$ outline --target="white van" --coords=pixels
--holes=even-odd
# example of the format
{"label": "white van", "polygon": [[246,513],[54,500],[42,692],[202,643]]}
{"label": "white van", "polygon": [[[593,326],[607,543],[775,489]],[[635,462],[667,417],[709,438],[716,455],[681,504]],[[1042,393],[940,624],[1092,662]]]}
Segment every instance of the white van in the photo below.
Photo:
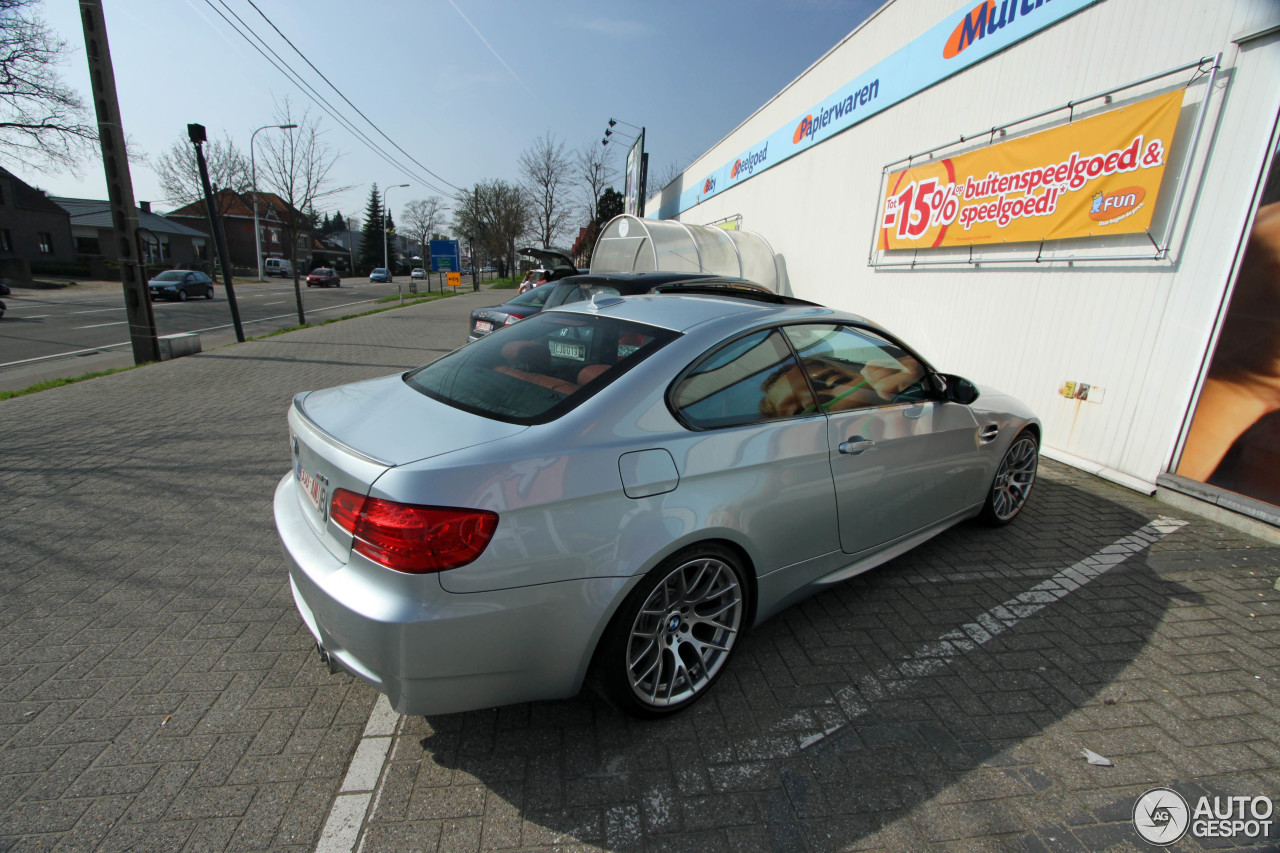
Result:
{"label": "white van", "polygon": [[292,275],[292,268],[291,263],[288,259],[276,258],[266,258],[264,264],[264,274],[267,276],[273,276],[288,277]]}

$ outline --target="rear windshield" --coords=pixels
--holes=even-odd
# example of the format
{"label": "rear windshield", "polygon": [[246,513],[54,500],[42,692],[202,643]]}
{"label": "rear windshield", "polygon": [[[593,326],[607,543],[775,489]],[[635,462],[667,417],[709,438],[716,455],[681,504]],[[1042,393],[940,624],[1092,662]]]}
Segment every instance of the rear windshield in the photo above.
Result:
{"label": "rear windshield", "polygon": [[405,382],[420,393],[465,411],[515,424],[537,424],[554,420],[586,400],[676,337],[676,332],[607,317],[569,313],[542,313],[482,338],[430,364],[405,374]]}
{"label": "rear windshield", "polygon": [[518,296],[510,300],[507,304],[531,307],[540,307],[544,305],[554,289],[552,286],[542,286],[533,288]]}
{"label": "rear windshield", "polygon": [[613,296],[620,295],[619,289],[608,283],[600,282],[592,282],[564,281],[556,284],[545,305],[546,309],[581,301],[587,301],[597,294]]}

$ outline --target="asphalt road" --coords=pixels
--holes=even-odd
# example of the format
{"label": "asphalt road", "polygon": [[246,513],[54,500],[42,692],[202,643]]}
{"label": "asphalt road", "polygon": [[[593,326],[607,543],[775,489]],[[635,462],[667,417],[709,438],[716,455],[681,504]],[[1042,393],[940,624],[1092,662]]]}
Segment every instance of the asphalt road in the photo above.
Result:
{"label": "asphalt road", "polygon": [[[130,366],[132,357],[122,289],[118,283],[97,282],[56,290],[15,288],[4,300],[8,310],[0,324],[0,390],[12,390],[52,378],[77,376],[94,371]],[[184,302],[155,301],[152,305],[159,336],[190,332],[200,333],[203,350],[235,342],[230,306],[223,285],[216,285],[214,299],[195,298]],[[299,324],[292,280],[270,279],[233,285],[245,336],[254,337]],[[341,288],[301,288],[304,316],[309,323],[371,309],[381,297],[409,291],[410,277],[398,276],[395,283],[372,283],[362,277],[345,279]],[[426,282],[417,282],[418,292],[425,292]],[[438,292],[438,281],[430,286]]]}

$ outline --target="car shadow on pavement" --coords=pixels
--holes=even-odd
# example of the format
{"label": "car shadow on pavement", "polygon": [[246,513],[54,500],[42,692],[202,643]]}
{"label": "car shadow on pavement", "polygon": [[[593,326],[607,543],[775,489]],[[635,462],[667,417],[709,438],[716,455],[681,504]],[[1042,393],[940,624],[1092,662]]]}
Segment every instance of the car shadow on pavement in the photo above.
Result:
{"label": "car shadow on pavement", "polygon": [[[962,525],[892,562],[794,606],[748,634],[723,678],[699,704],[667,721],[643,722],[623,717],[589,691],[572,700],[521,705],[473,713],[405,719],[362,844],[365,851],[397,848],[411,838],[430,848],[429,837],[472,836],[485,848],[586,842],[614,849],[838,850],[865,846],[907,850],[982,838],[1024,849],[1045,849],[1027,834],[1061,820],[1090,821],[1093,785],[1108,789],[1157,783],[1168,766],[1154,721],[1163,697],[1134,667],[1170,607],[1195,604],[1199,593],[1157,576],[1144,549],[980,644],[964,644],[918,665],[941,638],[1139,530],[1151,520],[1138,512],[1067,484],[1043,478],[1021,518],[1005,529]],[[1093,767],[1080,756],[1083,747],[1128,758],[1109,768]]]}

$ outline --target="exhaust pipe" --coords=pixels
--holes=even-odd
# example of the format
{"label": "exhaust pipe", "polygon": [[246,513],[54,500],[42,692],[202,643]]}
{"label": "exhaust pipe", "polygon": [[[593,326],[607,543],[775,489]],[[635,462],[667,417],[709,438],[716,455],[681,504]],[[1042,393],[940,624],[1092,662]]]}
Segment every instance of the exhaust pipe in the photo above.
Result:
{"label": "exhaust pipe", "polygon": [[316,648],[321,658],[331,675],[336,674],[340,671],[340,667],[326,649],[317,641]]}

